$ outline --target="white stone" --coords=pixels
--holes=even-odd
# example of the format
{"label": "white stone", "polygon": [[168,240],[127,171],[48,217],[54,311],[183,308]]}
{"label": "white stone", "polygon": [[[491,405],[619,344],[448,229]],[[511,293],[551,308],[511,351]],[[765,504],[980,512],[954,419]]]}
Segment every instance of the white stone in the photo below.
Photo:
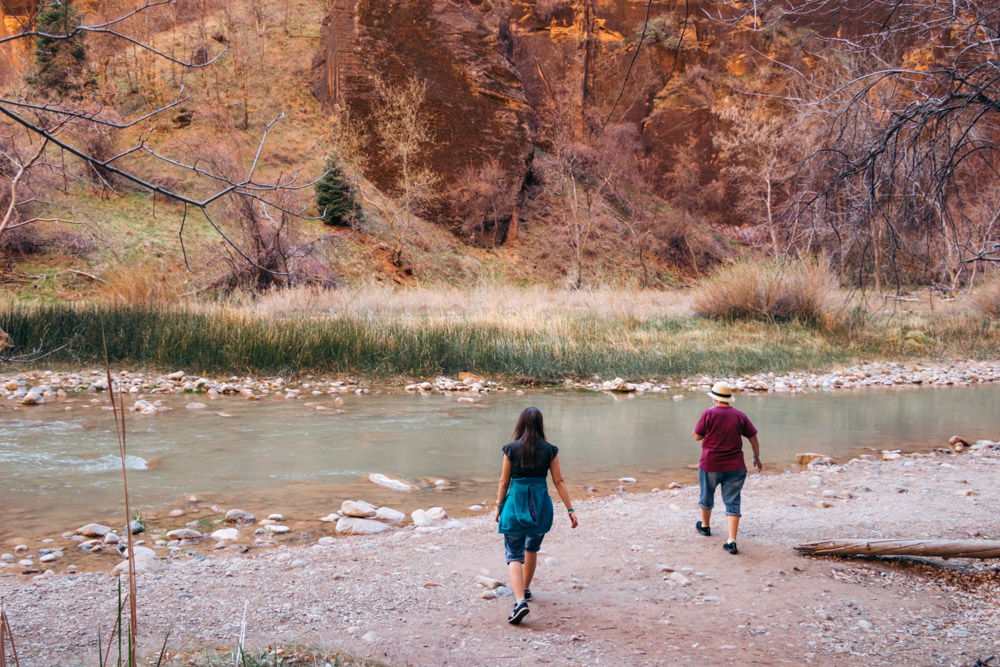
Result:
{"label": "white stone", "polygon": [[184,516],[185,513],[183,509],[175,509],[170,511],[169,516],[173,517],[177,517]]}
{"label": "white stone", "polygon": [[448,518],[446,511],[441,507],[433,507],[427,510],[427,516],[435,521],[440,521]]}
{"label": "white stone", "polygon": [[27,553],[28,549],[27,545],[21,544],[15,546],[14,550],[15,554],[20,555]]}
{"label": "white stone", "polygon": [[329,536],[320,537],[317,544],[326,547],[330,547],[336,545],[336,538]]}
{"label": "white stone", "polygon": [[361,636],[363,640],[368,643],[376,643],[379,639],[378,635],[374,631],[370,631]]}
{"label": "white stone", "polygon": [[554,557],[546,557],[544,560],[545,565],[549,567],[557,567],[560,563],[558,559]]}
{"label": "white stone", "polygon": [[190,402],[185,405],[185,409],[192,410],[207,409],[207,405],[203,403],[197,402]]}
{"label": "white stone", "polygon": [[363,501],[349,501],[343,501],[340,513],[345,516],[364,518],[375,517],[377,509],[372,505]]}
{"label": "white stone", "polygon": [[619,480],[618,481],[624,484],[633,484],[637,483],[637,482],[636,478],[632,477],[622,477],[624,478],[619,478]]}
{"label": "white stone", "polygon": [[234,541],[238,539],[239,535],[238,529],[234,528],[222,528],[211,533],[211,538],[212,538],[218,541]]}
{"label": "white stone", "polygon": [[267,525],[266,528],[269,532],[277,534],[284,534],[290,532],[290,527],[283,525],[275,525]]}
{"label": "white stone", "polygon": [[179,540],[183,539],[190,540],[200,540],[205,536],[198,531],[188,528],[169,530],[166,535],[168,539],[175,539]]}
{"label": "white stone", "polygon": [[481,511],[485,508],[482,506],[477,504],[469,507],[469,511],[477,512]]}
{"label": "white stone", "polygon": [[40,562],[45,563],[53,562],[58,559],[62,557],[62,552],[55,551],[47,554],[39,558]]}
{"label": "white stone", "polygon": [[375,518],[380,520],[387,521],[391,523],[397,523],[405,520],[406,516],[404,513],[388,507],[381,507],[376,510]]}
{"label": "white stone", "polygon": [[397,491],[406,492],[414,491],[416,487],[406,481],[379,473],[374,473],[369,475],[369,480],[374,484]]}
{"label": "white stone", "polygon": [[494,590],[504,585],[504,582],[482,575],[477,575],[475,578],[475,582],[481,586],[490,590]]}
{"label": "white stone", "polygon": [[411,517],[415,526],[420,527],[429,527],[434,525],[434,520],[430,518],[425,510],[421,509],[418,509],[411,513]]}
{"label": "white stone", "polygon": [[275,521],[279,521],[277,522],[283,521],[283,514],[274,513],[270,514],[267,518],[270,520]]}
{"label": "white stone", "polygon": [[670,580],[682,586],[686,586],[690,584],[690,580],[682,574],[678,572],[671,572],[669,576]]}
{"label": "white stone", "polygon": [[495,598],[497,594],[493,590],[489,589],[484,589],[480,595],[481,599],[487,600],[491,600]]}
{"label": "white stone", "polygon": [[355,535],[369,535],[381,533],[390,530],[386,524],[369,519],[350,517],[343,517],[336,523],[336,530],[338,534]]}
{"label": "white stone", "polygon": [[235,523],[239,524],[244,523],[253,523],[255,519],[254,515],[248,512],[238,509],[230,509],[225,515],[227,521],[231,523]]}
{"label": "white stone", "polygon": [[106,544],[111,545],[118,544],[121,540],[118,534],[113,533],[109,533],[103,537],[103,543]]}
{"label": "white stone", "polygon": [[77,534],[87,537],[103,537],[112,531],[109,527],[99,524],[91,523],[81,527],[76,530]]}
{"label": "white stone", "polygon": [[810,487],[814,487],[818,488],[818,487],[822,486],[822,478],[818,476],[813,476],[808,479],[808,483]]}
{"label": "white stone", "polygon": [[18,565],[22,567],[33,567],[34,564],[32,560],[28,559],[23,559],[19,561],[18,560]]}
{"label": "white stone", "polygon": [[338,513],[334,512],[318,519],[323,522],[336,523],[342,516]]}

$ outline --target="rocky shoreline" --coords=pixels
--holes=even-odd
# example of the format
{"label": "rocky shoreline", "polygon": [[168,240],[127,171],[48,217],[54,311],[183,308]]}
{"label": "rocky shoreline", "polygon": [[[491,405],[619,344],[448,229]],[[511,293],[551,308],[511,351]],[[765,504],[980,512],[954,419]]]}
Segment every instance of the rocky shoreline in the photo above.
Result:
{"label": "rocky shoreline", "polygon": [[[674,380],[629,381],[620,377],[608,381],[596,377],[589,381],[567,380],[550,386],[584,390],[629,393],[661,393],[673,390],[707,391],[715,381],[725,380],[739,393],[798,393],[847,389],[934,386],[967,386],[1000,382],[1000,361],[955,360],[947,362],[871,362],[823,372],[802,372],[751,374],[724,377],[696,376]],[[154,401],[145,400],[147,396],[181,393],[203,395],[209,398],[228,396],[252,401],[266,398],[303,399],[312,396],[351,394],[363,395],[401,389],[408,393],[459,393],[472,395],[511,391],[524,392],[471,373],[461,373],[459,378],[438,377],[431,380],[382,387],[360,379],[306,375],[300,378],[259,378],[247,377],[209,378],[178,371],[163,374],[127,371],[113,372],[114,389],[143,402],[135,411],[153,413],[158,407]],[[0,375],[0,398],[23,405],[38,405],[76,394],[95,394],[108,390],[107,373],[102,370],[63,372],[48,370]]]}

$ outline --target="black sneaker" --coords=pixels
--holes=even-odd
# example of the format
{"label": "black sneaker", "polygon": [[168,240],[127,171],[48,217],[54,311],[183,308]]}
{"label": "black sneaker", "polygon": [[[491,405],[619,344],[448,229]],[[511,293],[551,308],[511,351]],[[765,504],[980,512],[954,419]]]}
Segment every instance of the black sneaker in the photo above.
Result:
{"label": "black sneaker", "polygon": [[736,541],[728,541],[723,545],[723,549],[724,549],[731,554],[735,555],[739,553],[738,550]]}
{"label": "black sneaker", "polygon": [[711,528],[708,526],[704,526],[701,521],[697,521],[695,527],[698,532],[705,536],[711,536]]}
{"label": "black sneaker", "polygon": [[508,618],[508,623],[515,625],[520,624],[522,620],[529,612],[527,602],[522,600],[515,605],[513,610]]}
{"label": "black sneaker", "polygon": [[526,601],[532,599],[532,594],[530,588],[525,588],[524,591],[524,598]]}

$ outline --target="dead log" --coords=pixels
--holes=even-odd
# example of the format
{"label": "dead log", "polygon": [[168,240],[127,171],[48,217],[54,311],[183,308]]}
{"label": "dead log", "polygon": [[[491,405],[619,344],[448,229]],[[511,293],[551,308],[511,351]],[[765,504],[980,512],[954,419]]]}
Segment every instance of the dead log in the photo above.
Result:
{"label": "dead log", "polygon": [[929,540],[907,539],[883,539],[881,540],[831,540],[794,546],[795,550],[804,555],[829,556],[915,556],[947,558],[970,558],[983,559],[1000,558],[1000,541],[972,540]]}

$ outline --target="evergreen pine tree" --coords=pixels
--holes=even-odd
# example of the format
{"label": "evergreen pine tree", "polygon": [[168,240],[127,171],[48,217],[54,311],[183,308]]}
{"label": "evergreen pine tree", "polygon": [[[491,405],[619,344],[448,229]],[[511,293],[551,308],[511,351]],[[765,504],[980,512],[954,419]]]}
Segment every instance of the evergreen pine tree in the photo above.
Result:
{"label": "evergreen pine tree", "polygon": [[66,92],[80,87],[82,75],[86,65],[87,48],[84,42],[84,33],[71,34],[79,27],[80,15],[71,0],[61,0],[50,5],[40,12],[37,19],[37,30],[42,33],[53,35],[73,35],[65,38],[57,38],[41,35],[36,39],[35,50],[36,73],[28,81],[41,89]]}
{"label": "evergreen pine tree", "polygon": [[327,164],[328,173],[316,183],[315,188],[316,201],[325,224],[336,226],[348,226],[361,215],[361,208],[356,196],[354,189],[334,160],[330,159]]}

